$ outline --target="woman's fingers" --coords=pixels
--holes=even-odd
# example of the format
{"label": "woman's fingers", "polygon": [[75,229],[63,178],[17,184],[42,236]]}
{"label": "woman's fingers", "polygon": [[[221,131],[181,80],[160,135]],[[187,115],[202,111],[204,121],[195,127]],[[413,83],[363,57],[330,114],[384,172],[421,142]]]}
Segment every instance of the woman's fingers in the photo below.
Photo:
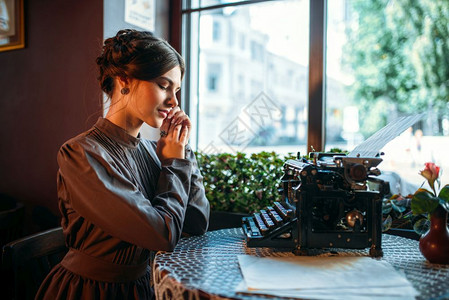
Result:
{"label": "woman's fingers", "polygon": [[164,120],[160,128],[161,137],[166,137],[170,129],[170,124],[171,126],[170,120],[164,119]]}
{"label": "woman's fingers", "polygon": [[177,107],[173,107],[170,111],[169,114],[168,114],[166,119],[170,119],[169,120],[173,118],[174,115],[180,111],[181,111],[180,107],[179,106],[175,106]]}
{"label": "woman's fingers", "polygon": [[182,125],[186,127],[187,129],[185,145],[187,144],[190,136],[191,126],[191,122],[189,118],[183,111],[180,111],[176,113],[172,120],[172,126],[175,125]]}
{"label": "woman's fingers", "polygon": [[171,136],[172,140],[176,142],[179,141],[180,133],[182,126],[183,125],[175,125],[177,126],[172,126],[173,130],[171,130]]}
{"label": "woman's fingers", "polygon": [[165,138],[158,141],[157,150],[157,155],[161,160],[171,158],[181,158],[181,159],[185,158],[185,147],[188,131],[186,127],[181,125],[171,126],[170,127],[168,134]]}
{"label": "woman's fingers", "polygon": [[189,129],[188,127],[183,125],[181,129],[181,131],[179,139],[180,143],[183,143],[181,144],[186,145],[188,142],[189,133]]}
{"label": "woman's fingers", "polygon": [[157,149],[157,153],[160,159],[171,158],[184,158],[185,153],[184,152],[189,139],[190,134],[191,122],[189,118],[179,107],[174,107],[169,113],[166,118],[163,122],[160,129],[161,131],[161,138],[158,142]]}
{"label": "woman's fingers", "polygon": [[191,122],[188,116],[182,111],[177,111],[173,117],[172,116],[171,124],[177,125],[182,124],[190,128],[191,126]]}
{"label": "woman's fingers", "polygon": [[166,118],[164,120],[160,128],[161,132],[161,137],[165,137],[167,135],[164,133],[169,133],[171,128],[172,124],[174,124],[173,120],[174,116],[178,114],[180,112],[182,112],[180,108],[177,106],[170,110],[170,111]]}
{"label": "woman's fingers", "polygon": [[166,118],[164,119],[163,123],[160,128],[161,132],[161,137],[165,137],[167,135],[164,133],[171,133],[173,128],[178,125],[181,124],[188,126],[189,128],[191,127],[191,123],[189,117],[178,107],[180,106],[177,106],[170,110],[170,111]]}
{"label": "woman's fingers", "polygon": [[179,125],[173,126],[170,127],[169,136],[170,136],[170,140],[176,143],[178,142],[183,145],[186,145],[188,141],[189,135],[189,130],[187,126],[180,124]]}

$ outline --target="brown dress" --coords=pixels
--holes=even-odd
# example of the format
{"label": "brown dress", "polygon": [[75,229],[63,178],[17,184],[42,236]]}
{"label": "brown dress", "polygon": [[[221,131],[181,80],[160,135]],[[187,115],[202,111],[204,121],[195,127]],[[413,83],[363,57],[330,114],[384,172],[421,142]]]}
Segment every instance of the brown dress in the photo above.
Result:
{"label": "brown dress", "polygon": [[63,144],[58,154],[58,191],[59,205],[62,216],[61,222],[69,251],[61,263],[56,266],[45,279],[36,295],[37,299],[151,299],[154,295],[150,282],[150,270],[149,265],[150,251],[165,250],[172,250],[184,232],[190,234],[203,234],[207,229],[209,217],[209,204],[205,196],[202,180],[193,151],[187,146],[185,159],[170,159],[160,162],[156,154],[156,143],[129,135],[126,131],[103,118],[99,118],[93,128]]}

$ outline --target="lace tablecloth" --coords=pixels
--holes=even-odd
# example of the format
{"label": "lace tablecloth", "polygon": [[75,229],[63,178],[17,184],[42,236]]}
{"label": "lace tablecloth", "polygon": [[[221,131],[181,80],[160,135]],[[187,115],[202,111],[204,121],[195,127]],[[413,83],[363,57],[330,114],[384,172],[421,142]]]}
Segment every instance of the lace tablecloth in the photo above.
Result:
{"label": "lace tablecloth", "polygon": [[[157,299],[260,299],[264,297],[238,294],[234,291],[242,279],[242,275],[239,266],[237,255],[246,254],[262,257],[271,256],[294,256],[292,252],[269,248],[247,248],[241,227],[207,232],[205,235],[181,239],[173,252],[158,252],[155,256],[153,264],[153,272],[154,286]],[[408,279],[421,294],[416,299],[449,299],[449,265],[437,265],[428,263],[419,251],[418,241],[392,235],[382,234],[382,246],[384,254],[382,259],[388,262],[398,270],[402,270]],[[328,249],[344,255],[368,256],[368,250],[352,250]]]}

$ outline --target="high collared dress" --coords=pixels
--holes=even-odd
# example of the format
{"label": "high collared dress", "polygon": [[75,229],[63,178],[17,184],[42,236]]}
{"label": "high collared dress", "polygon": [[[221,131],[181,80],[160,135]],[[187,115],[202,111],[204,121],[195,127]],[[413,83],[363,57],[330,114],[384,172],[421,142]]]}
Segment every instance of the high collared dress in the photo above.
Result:
{"label": "high collared dress", "polygon": [[61,223],[69,251],[60,264],[56,265],[43,282],[35,299],[150,299],[155,295],[150,285],[151,278],[149,260],[151,251],[173,249],[183,233],[192,234],[202,234],[207,230],[209,218],[209,204],[206,198],[201,176],[193,151],[187,146],[185,159],[170,159],[160,162],[156,154],[156,142],[129,135],[126,131],[104,118],[99,118],[96,124],[89,130],[66,142],[60,149],[58,156],[59,170],[57,176],[57,183],[59,207],[62,215]]}

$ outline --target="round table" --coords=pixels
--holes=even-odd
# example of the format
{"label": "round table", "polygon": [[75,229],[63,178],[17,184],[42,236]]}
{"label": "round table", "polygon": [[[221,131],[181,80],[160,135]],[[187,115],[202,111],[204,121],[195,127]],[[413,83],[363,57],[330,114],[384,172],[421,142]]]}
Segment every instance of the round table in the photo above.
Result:
{"label": "round table", "polygon": [[[173,252],[157,252],[153,262],[153,274],[154,286],[157,299],[221,299],[225,298],[242,299],[260,299],[265,297],[238,294],[234,291],[243,278],[240,270],[237,256],[244,254],[262,257],[272,256],[295,256],[289,251],[270,248],[248,248],[241,228],[233,228],[207,232],[201,236],[195,236],[181,239]],[[404,272],[407,278],[420,293],[417,299],[449,299],[449,265],[429,264],[419,252],[418,241],[392,235],[382,234],[382,247],[384,255],[381,259],[387,261],[395,268]],[[368,256],[368,250],[328,249],[327,252],[331,251],[343,255]],[[319,250],[323,255],[325,250]]]}

